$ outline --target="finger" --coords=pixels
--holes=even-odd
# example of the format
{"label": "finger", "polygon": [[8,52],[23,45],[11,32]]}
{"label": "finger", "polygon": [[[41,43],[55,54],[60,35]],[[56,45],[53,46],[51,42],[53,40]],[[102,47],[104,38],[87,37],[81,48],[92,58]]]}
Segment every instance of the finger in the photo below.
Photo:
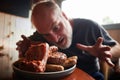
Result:
{"label": "finger", "polygon": [[100,48],[101,51],[110,51],[111,49],[111,47],[107,46]]}
{"label": "finger", "polygon": [[109,66],[114,67],[115,66],[112,62],[110,58],[105,58],[105,60],[108,64]]}
{"label": "finger", "polygon": [[22,40],[28,40],[26,41],[30,40],[24,35],[22,35],[20,36],[24,39]]}
{"label": "finger", "polygon": [[24,56],[22,52],[20,50],[19,52],[19,58],[23,57]]}
{"label": "finger", "polygon": [[20,41],[16,43],[16,45],[20,45],[22,41],[20,39]]}
{"label": "finger", "polygon": [[82,49],[80,50],[88,51],[88,49],[89,47],[85,45],[81,44],[77,43],[79,44],[76,44],[77,48]]}
{"label": "finger", "polygon": [[104,38],[100,37],[97,39],[97,41],[95,45],[96,46],[98,46],[98,48],[101,44],[102,46],[103,39]]}
{"label": "finger", "polygon": [[105,55],[106,57],[111,58],[112,56],[110,53],[106,53]]}
{"label": "finger", "polygon": [[102,53],[102,54],[98,56],[101,60],[105,60],[106,62],[106,58],[111,58],[112,56],[109,52],[106,52]]}
{"label": "finger", "polygon": [[19,50],[18,46],[16,49],[17,50]]}

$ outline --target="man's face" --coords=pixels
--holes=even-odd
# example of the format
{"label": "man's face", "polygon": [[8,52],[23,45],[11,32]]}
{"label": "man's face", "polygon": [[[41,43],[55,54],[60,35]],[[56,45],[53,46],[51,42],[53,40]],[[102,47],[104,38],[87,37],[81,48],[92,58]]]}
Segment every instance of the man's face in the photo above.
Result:
{"label": "man's face", "polygon": [[55,45],[63,49],[67,48],[71,45],[72,39],[72,28],[69,21],[68,20],[65,16],[61,14],[61,15],[58,13],[54,11],[50,13],[47,13],[44,18],[39,18],[38,21],[39,21],[37,25],[36,26],[37,31],[41,34],[42,34],[45,39],[49,42],[54,44]]}

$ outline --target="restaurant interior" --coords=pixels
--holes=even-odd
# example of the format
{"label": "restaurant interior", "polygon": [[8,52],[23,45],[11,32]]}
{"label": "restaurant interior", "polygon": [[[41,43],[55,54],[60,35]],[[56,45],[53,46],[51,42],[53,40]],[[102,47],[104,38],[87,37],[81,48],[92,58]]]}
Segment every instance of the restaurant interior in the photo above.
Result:
{"label": "restaurant interior", "polygon": [[[31,23],[30,20],[30,15],[32,10],[32,6],[38,2],[43,0],[0,0],[0,80],[12,80],[13,71],[12,64],[14,61],[18,60],[18,51],[16,49],[16,42],[20,40],[21,39],[21,35],[24,34],[27,36],[32,35],[32,34],[35,30],[35,29]],[[114,71],[113,68],[109,67],[105,62],[100,62],[101,73],[102,72],[104,74],[105,78],[104,80],[120,80],[120,59],[117,59],[115,63],[119,68],[118,72]],[[120,43],[120,24],[116,24],[116,25],[111,24],[109,25],[104,25],[105,28],[108,32],[114,39]],[[53,0],[61,7],[62,2],[66,0]],[[68,80],[81,80],[79,79],[72,79],[68,78],[70,79],[65,79]],[[111,26],[111,28],[106,27],[108,26]],[[117,28],[113,26],[118,26]],[[86,80],[88,79],[84,79],[82,80]]]}

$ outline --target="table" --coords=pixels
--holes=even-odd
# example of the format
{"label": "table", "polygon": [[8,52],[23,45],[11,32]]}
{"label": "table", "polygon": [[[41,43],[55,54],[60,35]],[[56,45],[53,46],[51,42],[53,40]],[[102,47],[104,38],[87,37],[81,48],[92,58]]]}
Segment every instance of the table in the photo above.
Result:
{"label": "table", "polygon": [[80,69],[76,68],[74,72],[68,76],[65,77],[60,80],[96,80],[93,78],[88,74]]}

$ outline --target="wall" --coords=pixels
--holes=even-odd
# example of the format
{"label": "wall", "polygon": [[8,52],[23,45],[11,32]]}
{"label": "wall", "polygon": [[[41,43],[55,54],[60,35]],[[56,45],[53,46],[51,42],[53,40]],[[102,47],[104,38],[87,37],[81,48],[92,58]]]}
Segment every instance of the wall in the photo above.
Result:
{"label": "wall", "polygon": [[[1,74],[0,75],[0,80],[1,80],[1,78],[8,76],[10,76],[11,73],[10,73],[12,69],[11,70],[11,66],[12,62],[13,62],[18,59],[18,52],[16,50],[16,42],[22,38],[20,37],[22,34],[26,34],[24,35],[29,36],[33,32],[36,30],[31,26],[30,19],[28,18],[24,18],[20,17],[7,14],[3,13],[0,12],[0,73],[3,73]],[[5,70],[7,71],[2,71]]]}
{"label": "wall", "polygon": [[120,29],[109,29],[107,30],[112,37],[120,43]]}
{"label": "wall", "polygon": [[113,24],[103,25],[103,26],[109,33],[112,37],[120,43],[120,35],[119,37],[120,31],[120,23],[115,23],[117,24]]}

